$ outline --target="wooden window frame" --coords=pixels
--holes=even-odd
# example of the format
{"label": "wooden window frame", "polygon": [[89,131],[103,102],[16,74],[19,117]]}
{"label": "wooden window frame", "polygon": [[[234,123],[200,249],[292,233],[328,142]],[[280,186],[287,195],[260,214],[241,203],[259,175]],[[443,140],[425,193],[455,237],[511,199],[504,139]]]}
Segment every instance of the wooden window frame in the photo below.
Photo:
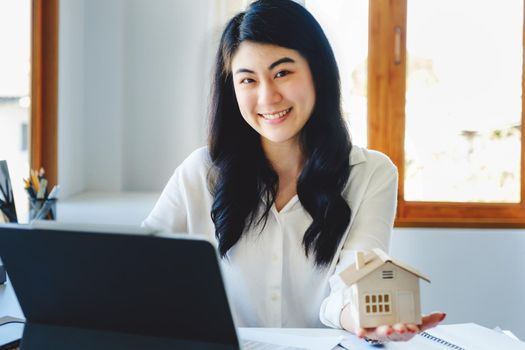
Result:
{"label": "wooden window frame", "polygon": [[50,186],[57,184],[58,177],[57,168],[58,90],[58,38],[59,16],[59,0],[32,0],[31,75],[31,106],[30,129],[30,169],[39,169],[43,167],[46,171],[46,176]]}
{"label": "wooden window frame", "polygon": [[[395,225],[402,227],[525,227],[525,156],[525,142],[521,142],[521,202],[512,204],[500,203],[417,202],[404,200],[404,149],[406,73],[406,46],[407,0],[369,0],[369,47],[368,70],[368,147],[386,153],[398,167],[399,179],[398,206]],[[521,133],[525,136],[524,116],[525,104],[522,98],[522,114]],[[525,91],[524,79],[522,75],[522,91]],[[396,49],[399,54],[396,61]],[[525,72],[525,57],[524,62],[523,72]]]}

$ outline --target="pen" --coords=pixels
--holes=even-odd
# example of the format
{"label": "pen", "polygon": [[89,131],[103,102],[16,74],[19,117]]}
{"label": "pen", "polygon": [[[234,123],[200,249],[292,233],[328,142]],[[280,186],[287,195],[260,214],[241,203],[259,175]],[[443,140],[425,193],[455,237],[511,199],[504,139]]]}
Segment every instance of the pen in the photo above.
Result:
{"label": "pen", "polygon": [[40,181],[39,185],[39,189],[37,193],[37,199],[43,199],[45,196],[47,185],[48,181],[44,178],[43,177]]}
{"label": "pen", "polygon": [[31,169],[30,176],[31,174],[30,180],[31,178],[31,183],[35,191],[38,192],[39,190],[39,182],[36,173],[36,171],[32,170]]}
{"label": "pen", "polygon": [[47,199],[55,199],[57,198],[60,191],[60,187],[59,185],[55,185],[47,197]]}
{"label": "pen", "polygon": [[35,191],[31,182],[31,177],[28,178],[30,179],[23,179],[25,185],[24,187],[30,198],[34,199],[37,197],[37,193]]}
{"label": "pen", "polygon": [[33,187],[30,186],[25,188],[26,190],[26,191],[30,197],[30,198],[35,199],[37,197],[37,193],[36,195],[34,188],[33,190]]}
{"label": "pen", "polygon": [[[52,204],[53,206],[53,201],[47,200],[46,200],[43,205],[38,212],[34,220],[40,220],[44,218],[46,216],[50,214],[53,216],[51,211],[51,214],[50,211]],[[54,219],[54,217],[50,218],[53,219]]]}

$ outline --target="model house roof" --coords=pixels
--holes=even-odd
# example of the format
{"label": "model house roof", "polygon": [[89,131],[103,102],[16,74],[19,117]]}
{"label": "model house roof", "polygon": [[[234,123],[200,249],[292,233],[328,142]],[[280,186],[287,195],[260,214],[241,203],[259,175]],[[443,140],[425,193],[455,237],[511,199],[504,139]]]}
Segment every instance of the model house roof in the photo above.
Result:
{"label": "model house roof", "polygon": [[415,269],[391,257],[380,249],[376,248],[364,256],[364,266],[358,269],[357,270],[356,263],[350,266],[340,273],[340,276],[346,284],[350,286],[377,269],[389,262],[410,273],[430,283],[430,280]]}

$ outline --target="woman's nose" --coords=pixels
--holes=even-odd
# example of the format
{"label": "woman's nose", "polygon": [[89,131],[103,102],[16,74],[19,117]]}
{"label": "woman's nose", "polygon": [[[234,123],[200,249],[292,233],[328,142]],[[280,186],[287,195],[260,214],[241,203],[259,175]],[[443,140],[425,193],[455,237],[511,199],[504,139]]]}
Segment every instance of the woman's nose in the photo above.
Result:
{"label": "woman's nose", "polygon": [[264,105],[268,105],[278,103],[282,98],[281,94],[278,89],[273,82],[265,82],[260,85],[259,98],[259,104]]}

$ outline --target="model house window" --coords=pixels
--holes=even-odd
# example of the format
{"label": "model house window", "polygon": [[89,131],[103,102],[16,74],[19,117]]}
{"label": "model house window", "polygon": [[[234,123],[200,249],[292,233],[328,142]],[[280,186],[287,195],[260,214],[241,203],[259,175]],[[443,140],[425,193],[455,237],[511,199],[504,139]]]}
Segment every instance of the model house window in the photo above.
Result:
{"label": "model house window", "polygon": [[365,313],[368,315],[382,315],[391,313],[391,298],[390,293],[372,293],[364,295],[365,301]]}

